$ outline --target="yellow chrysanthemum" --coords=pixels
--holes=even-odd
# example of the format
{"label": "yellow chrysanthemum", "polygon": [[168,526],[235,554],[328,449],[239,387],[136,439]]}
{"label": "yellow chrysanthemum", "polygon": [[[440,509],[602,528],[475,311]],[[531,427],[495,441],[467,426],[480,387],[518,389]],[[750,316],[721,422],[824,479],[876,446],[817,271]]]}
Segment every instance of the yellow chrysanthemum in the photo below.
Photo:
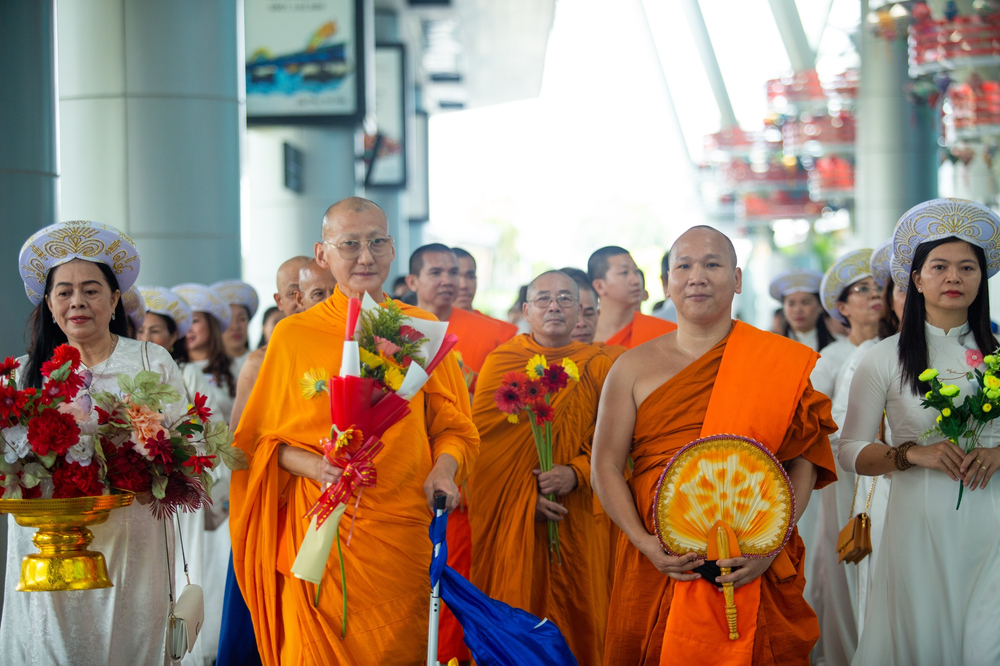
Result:
{"label": "yellow chrysanthemum", "polygon": [[580,376],[578,367],[572,359],[567,357],[562,360],[562,365],[568,376],[574,380],[579,382]]}
{"label": "yellow chrysanthemum", "polygon": [[992,405],[989,403],[985,403],[982,408],[982,410],[985,414],[985,412],[990,412],[992,409]]}
{"label": "yellow chrysanthemum", "polygon": [[310,368],[300,380],[300,387],[303,397],[307,399],[311,399],[326,391],[328,386],[329,374],[324,368]]}
{"label": "yellow chrysanthemum", "polygon": [[951,413],[951,412],[950,408],[945,407],[942,411],[942,416],[947,417],[945,418],[950,417]]}
{"label": "yellow chrysanthemum", "polygon": [[936,423],[940,424],[942,420],[942,416],[938,415],[940,416],[936,417]]}
{"label": "yellow chrysanthemum", "polygon": [[386,384],[392,391],[398,391],[403,382],[404,376],[402,372],[397,367],[391,366],[387,366],[384,378]]}
{"label": "yellow chrysanthemum", "polygon": [[507,417],[508,422],[512,424],[517,424],[519,423],[519,419],[517,414],[508,414]]}
{"label": "yellow chrysanthemum", "polygon": [[987,390],[985,393],[987,397],[991,400],[995,400],[1000,398],[1000,389],[996,390]]}
{"label": "yellow chrysanthemum", "polygon": [[343,433],[339,433],[336,440],[335,445],[338,450],[346,446],[351,443],[360,444],[363,436],[362,432],[355,428],[347,428]]}
{"label": "yellow chrysanthemum", "polygon": [[918,376],[918,380],[922,382],[926,382],[931,380],[938,376],[939,373],[936,369],[930,368],[924,371]]}
{"label": "yellow chrysanthemum", "polygon": [[947,384],[942,386],[940,390],[941,395],[948,397],[952,397],[956,396],[959,392],[959,387],[955,385]]}
{"label": "yellow chrysanthemum", "polygon": [[382,366],[383,362],[379,356],[374,354],[363,348],[359,348],[360,359],[363,364],[373,369]]}
{"label": "yellow chrysanthemum", "polygon": [[984,384],[987,389],[994,390],[1000,389],[1000,378],[994,375],[990,374],[986,374],[984,377]]}
{"label": "yellow chrysanthemum", "polygon": [[529,361],[526,367],[526,371],[530,379],[538,379],[543,376],[545,370],[548,366],[548,363],[544,355],[536,354]]}

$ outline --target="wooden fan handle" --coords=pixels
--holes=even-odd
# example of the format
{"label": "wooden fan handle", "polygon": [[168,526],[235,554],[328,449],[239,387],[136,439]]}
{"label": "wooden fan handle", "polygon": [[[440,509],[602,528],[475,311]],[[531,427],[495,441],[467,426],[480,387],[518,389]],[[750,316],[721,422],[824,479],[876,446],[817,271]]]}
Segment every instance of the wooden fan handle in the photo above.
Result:
{"label": "wooden fan handle", "polygon": [[[737,629],[737,611],[735,603],[733,583],[723,583],[723,590],[725,601],[725,609],[729,631],[729,640],[737,640],[739,636]],[[716,533],[717,537],[718,551],[720,559],[729,559],[729,546],[728,537],[723,529],[719,529]],[[722,575],[726,575],[732,572],[730,567],[721,567],[720,571]]]}

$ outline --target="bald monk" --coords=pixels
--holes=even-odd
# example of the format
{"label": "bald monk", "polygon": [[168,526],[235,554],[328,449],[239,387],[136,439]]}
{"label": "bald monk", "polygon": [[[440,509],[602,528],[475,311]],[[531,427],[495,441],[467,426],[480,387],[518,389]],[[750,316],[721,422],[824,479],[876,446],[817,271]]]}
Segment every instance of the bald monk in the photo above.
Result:
{"label": "bald monk", "polygon": [[[301,311],[298,304],[296,295],[299,290],[299,272],[311,259],[306,256],[296,256],[282,263],[278,269],[276,279],[277,290],[273,295],[276,305],[286,317]],[[252,390],[266,353],[266,346],[250,353],[240,371],[237,382],[237,389],[233,409],[229,423],[236,427]]]}
{"label": "bald monk", "polygon": [[[473,418],[482,438],[480,459],[469,480],[473,547],[472,582],[491,597],[556,622],[581,665],[600,664],[609,593],[606,582],[608,559],[608,530],[598,530],[594,518],[594,496],[589,482],[591,441],[601,389],[612,362],[599,348],[571,341],[571,336],[579,311],[579,291],[575,282],[560,271],[549,271],[530,283],[524,313],[533,333],[518,336],[491,353],[484,364],[473,403]],[[523,372],[531,357],[542,353],[551,364],[570,357],[578,366],[581,378],[555,394],[553,432],[553,471],[540,473],[538,456],[527,417],[512,425],[494,404],[494,394],[506,372]],[[550,559],[547,520],[558,520],[562,565]],[[554,492],[556,502],[544,497]]]}
{"label": "bald monk", "polygon": [[630,349],[675,329],[676,324],[642,314],[638,309],[645,296],[642,275],[628,251],[618,246],[606,246],[594,252],[588,262],[588,276],[601,301],[600,315],[594,340],[613,346],[621,346]]}
{"label": "bald monk", "polygon": [[[435,315],[438,319],[449,323],[449,331],[460,338],[454,350],[459,354],[463,371],[470,393],[474,389],[479,372],[488,354],[501,344],[517,334],[517,327],[459,307],[455,304],[462,282],[458,259],[452,249],[442,244],[429,244],[416,249],[410,257],[407,285],[417,298],[417,306]],[[449,548],[448,565],[466,578],[470,576],[471,555],[471,535],[468,522],[469,506],[464,504],[450,515],[447,530]],[[463,641],[463,631],[449,609],[445,606],[442,614],[439,638],[439,661],[446,663],[455,656],[461,661],[469,661],[471,656]],[[476,289],[473,283],[469,304]]]}
{"label": "bald monk", "polygon": [[295,295],[296,301],[299,311],[303,312],[324,301],[333,294],[336,286],[336,281],[329,270],[321,267],[314,258],[312,259],[299,270],[299,288]]}
{"label": "bald monk", "polygon": [[[252,618],[263,664],[409,665],[421,662],[426,650],[431,544],[427,537],[434,494],[445,494],[449,510],[459,503],[459,486],[478,456],[478,437],[470,418],[468,397],[456,360],[450,355],[435,369],[427,384],[409,403],[410,413],[381,437],[385,447],[375,459],[379,482],[361,495],[351,545],[342,548],[348,586],[347,635],[341,640],[343,595],[338,557],[330,557],[315,606],[318,587],[292,576],[290,570],[309,523],[306,513],[320,495],[322,484],[335,483],[342,473],[321,455],[320,440],[330,434],[330,406],[325,393],[308,400],[300,392],[299,381],[311,368],[322,368],[333,374],[339,370],[349,297],[368,295],[380,302],[387,296],[381,291],[395,253],[384,212],[371,201],[351,197],[331,206],[324,215],[321,240],[315,244],[315,260],[338,280],[335,295],[304,313],[282,320],[275,329],[260,376],[240,424],[235,443],[251,457],[250,469],[233,477],[231,499],[234,566]],[[338,538],[346,542],[355,505],[353,500],[341,525]],[[428,320],[432,315],[404,304],[401,309],[410,316]]]}
{"label": "bald monk", "polygon": [[[741,288],[741,275],[730,240],[718,231],[705,226],[692,228],[680,236],[670,251],[669,289],[678,310],[678,330],[628,351],[619,358],[608,377],[600,408],[594,444],[593,482],[604,509],[621,528],[605,649],[605,665],[666,664],[809,664],[809,652],[820,634],[816,616],[803,598],[803,544],[796,531],[778,556],[764,559],[731,558],[717,561],[720,567],[733,567],[733,572],[715,581],[735,583],[739,640],[728,640],[723,597],[711,583],[692,571],[705,562],[692,552],[676,558],[666,554],[654,533],[652,508],[656,484],[665,465],[678,450],[697,438],[724,433],[748,436],[768,447],[786,469],[794,493],[796,522],[810,500],[810,492],[836,480],[828,436],[836,427],[830,416],[830,400],[812,389],[808,376],[818,356],[813,351],[730,318],[732,300]],[[626,483],[622,474],[629,455],[634,462],[633,478]]]}

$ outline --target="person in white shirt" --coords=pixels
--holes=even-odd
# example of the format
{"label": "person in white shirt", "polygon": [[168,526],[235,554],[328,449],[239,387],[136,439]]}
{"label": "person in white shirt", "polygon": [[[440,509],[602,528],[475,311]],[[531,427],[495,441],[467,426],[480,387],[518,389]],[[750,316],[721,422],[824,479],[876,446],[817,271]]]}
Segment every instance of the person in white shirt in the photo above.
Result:
{"label": "person in white shirt", "polygon": [[793,269],[779,274],[772,279],[770,286],[770,296],[782,304],[783,322],[781,334],[819,352],[836,339],[828,330],[822,316],[823,310],[819,293],[822,276],[819,272],[806,269]]}

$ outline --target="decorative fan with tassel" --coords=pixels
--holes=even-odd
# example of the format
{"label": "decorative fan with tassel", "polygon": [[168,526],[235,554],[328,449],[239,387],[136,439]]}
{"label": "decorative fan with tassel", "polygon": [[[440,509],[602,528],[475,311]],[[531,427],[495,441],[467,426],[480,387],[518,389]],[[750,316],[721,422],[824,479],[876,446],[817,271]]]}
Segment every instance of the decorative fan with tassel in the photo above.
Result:
{"label": "decorative fan with tassel", "polygon": [[[667,465],[658,482],[653,509],[657,535],[665,551],[674,557],[693,552],[711,561],[737,557],[764,558],[773,556],[781,550],[791,535],[795,510],[794,497],[788,477],[780,463],[766,447],[751,439],[734,435],[718,435],[694,441],[680,450]],[[736,613],[732,583],[723,584],[730,629],[730,639],[736,640]],[[731,572],[723,567],[721,575]]]}

